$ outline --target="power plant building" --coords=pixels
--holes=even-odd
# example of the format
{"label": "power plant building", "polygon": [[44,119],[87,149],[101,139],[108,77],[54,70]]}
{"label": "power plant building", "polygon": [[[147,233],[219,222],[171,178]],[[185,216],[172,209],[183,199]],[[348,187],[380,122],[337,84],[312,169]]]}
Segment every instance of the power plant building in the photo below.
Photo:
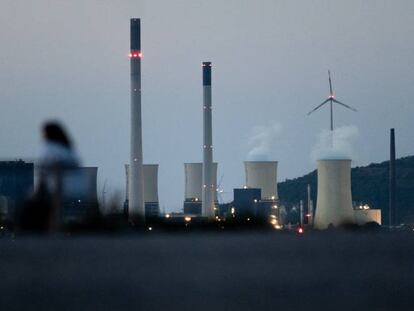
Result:
{"label": "power plant building", "polygon": [[345,224],[351,224],[355,223],[354,212],[352,205],[351,182],[351,160],[347,159],[336,159],[334,160],[318,160],[317,165],[317,178],[318,182],[317,195],[317,203],[314,222],[314,227],[318,229],[326,229],[331,226],[335,227]]}
{"label": "power plant building", "polygon": [[0,220],[10,220],[13,218],[16,207],[23,203],[33,192],[34,186],[34,164],[25,162],[21,160],[17,161],[0,161]]}
{"label": "power plant building", "polygon": [[260,208],[259,206],[261,198],[261,189],[257,188],[242,188],[238,189],[234,189],[233,192],[234,198],[233,205],[234,211],[234,215],[239,218],[250,217],[255,217],[258,209]]}

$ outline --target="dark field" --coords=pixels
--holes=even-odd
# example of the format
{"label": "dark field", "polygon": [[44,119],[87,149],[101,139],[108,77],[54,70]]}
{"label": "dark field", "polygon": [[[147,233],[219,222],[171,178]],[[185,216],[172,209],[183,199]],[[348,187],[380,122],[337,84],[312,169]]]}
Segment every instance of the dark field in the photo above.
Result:
{"label": "dark field", "polygon": [[0,310],[219,310],[414,310],[414,233],[389,234],[385,233],[310,233],[303,235],[288,233],[231,233],[157,234],[150,234],[114,237],[28,238],[12,240],[7,238],[0,239]]}

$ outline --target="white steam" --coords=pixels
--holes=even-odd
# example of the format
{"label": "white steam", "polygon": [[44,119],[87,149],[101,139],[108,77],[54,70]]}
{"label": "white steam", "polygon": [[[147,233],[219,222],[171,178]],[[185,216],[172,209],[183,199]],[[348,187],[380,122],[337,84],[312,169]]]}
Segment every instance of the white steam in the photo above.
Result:
{"label": "white steam", "polygon": [[313,161],[323,159],[331,160],[340,159],[350,159],[355,158],[355,152],[353,148],[353,144],[359,135],[359,129],[354,125],[335,128],[333,132],[326,130],[322,131],[319,136],[317,142],[313,148],[311,153],[311,157]]}
{"label": "white steam", "polygon": [[272,160],[271,153],[272,145],[277,137],[280,135],[282,128],[281,124],[274,122],[267,126],[263,125],[254,127],[250,138],[248,143],[250,148],[247,157],[247,161],[267,161]]}

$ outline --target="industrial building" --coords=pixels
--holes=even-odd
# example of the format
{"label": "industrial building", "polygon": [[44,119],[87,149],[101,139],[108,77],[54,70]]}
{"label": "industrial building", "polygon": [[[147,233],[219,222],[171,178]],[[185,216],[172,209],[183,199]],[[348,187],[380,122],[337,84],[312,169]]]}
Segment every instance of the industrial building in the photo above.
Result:
{"label": "industrial building", "polygon": [[381,215],[381,209],[372,209],[367,205],[361,205],[354,207],[354,215],[356,224],[361,226],[362,225],[373,222],[378,224],[379,225],[383,224],[382,223]]}
{"label": "industrial building", "polygon": [[[202,174],[203,170],[203,163],[184,163],[185,175],[185,190],[184,209],[184,213],[194,215],[201,215],[202,211],[202,202],[203,180]],[[217,177],[218,163],[212,163],[212,183],[215,190],[217,187]],[[214,191],[213,195],[213,199],[216,207],[217,203],[217,191]]]}
{"label": "industrial building", "polygon": [[231,214],[235,215],[239,218],[247,218],[251,217],[251,218],[255,217],[257,212],[259,209],[259,203],[261,199],[261,189],[257,188],[241,188],[235,189],[233,191],[234,198],[233,205],[234,210],[231,211]]}
{"label": "industrial building", "polygon": [[[160,210],[159,206],[158,187],[158,164],[143,164],[144,182],[144,193],[145,215],[146,218],[153,218],[159,216]],[[125,164],[126,180],[126,198],[125,205],[128,206],[129,190],[130,192],[129,181],[130,180],[129,173],[129,164]]]}
{"label": "industrial building", "polygon": [[34,185],[34,164],[20,160],[16,161],[0,161],[0,221],[12,220],[17,207],[21,204],[33,193]]}

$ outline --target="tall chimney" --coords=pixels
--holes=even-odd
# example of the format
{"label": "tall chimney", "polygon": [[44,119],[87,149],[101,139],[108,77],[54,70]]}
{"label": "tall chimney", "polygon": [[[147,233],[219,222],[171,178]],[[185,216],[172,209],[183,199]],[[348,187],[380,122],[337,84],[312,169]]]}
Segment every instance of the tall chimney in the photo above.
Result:
{"label": "tall chimney", "polygon": [[307,186],[307,198],[308,216],[308,224],[312,226],[313,224],[313,217],[314,219],[313,212],[313,207],[311,203],[311,188],[309,183]]}
{"label": "tall chimney", "polygon": [[145,217],[144,192],[143,160],[142,143],[141,99],[141,59],[142,55],[141,51],[140,28],[140,19],[132,18],[130,26],[130,52],[131,84],[131,112],[130,161],[129,190],[128,207],[130,220],[140,221],[144,221]]}
{"label": "tall chimney", "polygon": [[212,104],[211,81],[211,62],[202,62],[203,88],[203,160],[202,175],[203,179],[202,204],[202,216],[209,218],[214,218],[215,214],[214,207],[214,188],[212,172],[213,161],[212,142]]}
{"label": "tall chimney", "polygon": [[396,167],[395,160],[396,162],[395,143],[395,131],[393,127],[390,131],[390,152],[389,175],[389,223],[390,227],[393,226],[398,225],[398,217],[396,207]]}

